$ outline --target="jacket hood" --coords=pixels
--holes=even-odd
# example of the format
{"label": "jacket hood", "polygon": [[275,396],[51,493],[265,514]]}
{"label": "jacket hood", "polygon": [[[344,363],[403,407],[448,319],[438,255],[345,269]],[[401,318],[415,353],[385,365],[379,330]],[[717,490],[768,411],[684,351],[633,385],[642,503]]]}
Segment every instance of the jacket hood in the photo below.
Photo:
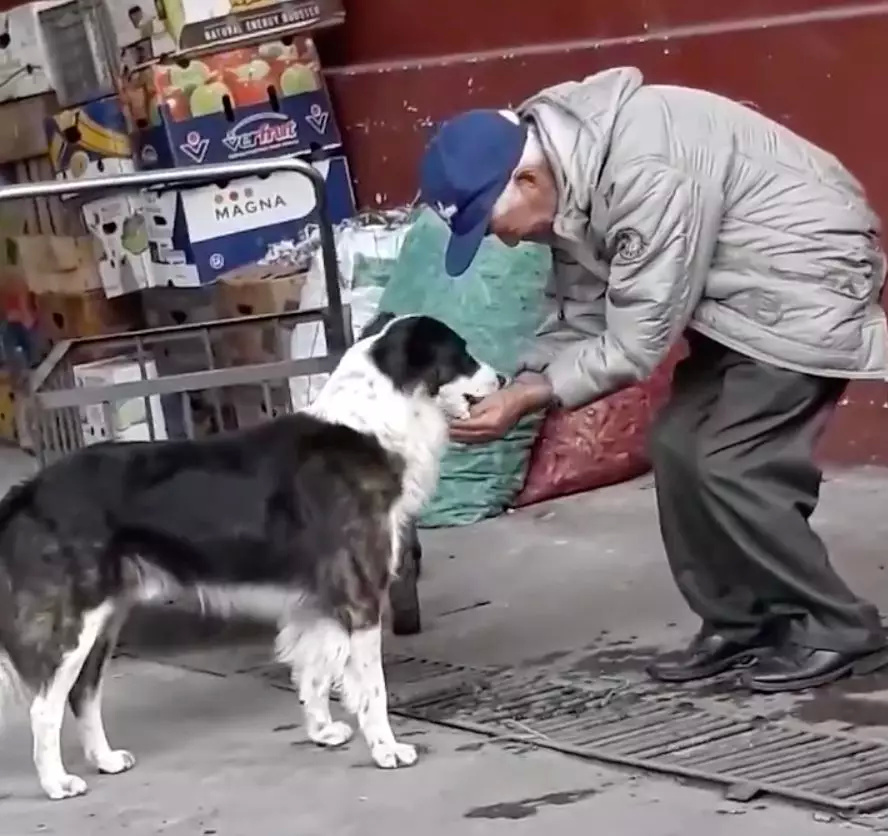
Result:
{"label": "jacket hood", "polygon": [[559,203],[556,232],[561,228],[568,235],[580,225],[587,226],[599,208],[595,193],[609,149],[615,121],[622,107],[643,84],[643,74],[635,67],[609,69],[578,82],[567,82],[545,89],[520,105],[516,112],[533,123],[554,173],[559,191]]}

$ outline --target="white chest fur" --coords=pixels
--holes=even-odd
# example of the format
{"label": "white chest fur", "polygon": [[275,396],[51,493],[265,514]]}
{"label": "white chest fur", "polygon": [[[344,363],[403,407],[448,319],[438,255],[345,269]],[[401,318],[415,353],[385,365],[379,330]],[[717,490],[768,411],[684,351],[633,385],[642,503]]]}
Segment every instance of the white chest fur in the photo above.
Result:
{"label": "white chest fur", "polygon": [[410,395],[396,390],[391,381],[382,375],[366,355],[365,346],[358,344],[347,353],[313,404],[305,410],[309,414],[374,436],[386,450],[401,457],[405,464],[402,495],[394,511],[399,526],[417,515],[436,489],[440,463],[448,442],[448,426],[443,411],[423,392]]}

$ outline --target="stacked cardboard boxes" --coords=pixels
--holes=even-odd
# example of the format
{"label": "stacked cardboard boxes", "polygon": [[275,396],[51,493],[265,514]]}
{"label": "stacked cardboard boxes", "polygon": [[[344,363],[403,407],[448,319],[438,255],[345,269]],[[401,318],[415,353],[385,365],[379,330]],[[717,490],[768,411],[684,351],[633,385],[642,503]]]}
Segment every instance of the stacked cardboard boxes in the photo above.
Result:
{"label": "stacked cardboard boxes", "polygon": [[[121,3],[116,0],[52,0],[27,3],[0,16],[0,26],[10,37],[0,40],[0,162],[47,158],[57,179],[101,178],[143,170],[287,156],[309,159],[325,180],[327,208],[334,224],[356,213],[350,173],[315,47],[308,31],[343,21],[342,0],[162,0]],[[63,207],[77,222],[19,229],[0,223],[0,314],[44,346],[68,338],[265,311],[298,304],[302,278],[264,266],[281,244],[296,246],[317,229],[316,198],[307,178],[283,172],[190,188],[114,193],[84,202],[72,197]],[[258,334],[234,339],[220,349],[221,362],[257,362],[287,343],[279,335]],[[184,345],[154,356],[152,370],[159,375],[207,368],[206,355]],[[122,416],[83,417],[87,441],[120,435],[127,428],[146,423]],[[132,357],[105,358],[76,377],[91,386],[97,379],[119,380],[132,373]],[[164,434],[177,434],[163,403]]]}

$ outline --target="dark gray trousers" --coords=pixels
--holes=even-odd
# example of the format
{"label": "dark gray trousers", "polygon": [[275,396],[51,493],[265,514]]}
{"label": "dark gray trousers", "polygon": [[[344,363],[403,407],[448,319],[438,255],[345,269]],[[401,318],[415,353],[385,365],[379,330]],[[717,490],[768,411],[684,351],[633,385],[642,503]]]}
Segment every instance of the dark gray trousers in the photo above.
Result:
{"label": "dark gray trousers", "polygon": [[855,596],[832,568],[824,544],[808,524],[819,497],[821,474],[813,459],[813,448],[847,382],[801,374],[754,361],[693,332],[689,337],[691,352],[676,368],[671,400],[664,408],[652,432],[651,444],[661,531],[673,577],[689,605],[703,621],[703,628],[746,641],[765,629],[777,628],[788,640],[807,647],[843,651],[855,651],[881,647],[885,641],[877,608]]}

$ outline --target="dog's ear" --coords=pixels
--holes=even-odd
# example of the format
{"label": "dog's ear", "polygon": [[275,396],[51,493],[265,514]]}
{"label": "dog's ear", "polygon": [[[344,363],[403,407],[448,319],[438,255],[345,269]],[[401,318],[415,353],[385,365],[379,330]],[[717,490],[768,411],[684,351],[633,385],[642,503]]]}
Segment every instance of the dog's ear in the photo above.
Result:
{"label": "dog's ear", "polygon": [[379,370],[391,380],[397,389],[406,390],[422,385],[431,397],[436,397],[442,387],[461,374],[469,375],[476,369],[462,368],[468,359],[477,367],[477,363],[466,352],[465,342],[443,322],[427,316],[413,316],[400,319],[391,325],[380,338],[374,341],[369,355]]}
{"label": "dog's ear", "polygon": [[[441,385],[440,375],[436,365],[436,345],[434,333],[429,333],[428,322],[424,317],[402,319],[386,331],[384,336],[374,342],[370,355],[382,373],[388,377],[397,389],[404,390],[423,384],[431,396],[437,395]],[[365,332],[374,328],[381,332],[395,316],[390,314],[382,314],[369,324]]]}
{"label": "dog's ear", "polygon": [[375,335],[382,331],[386,325],[395,318],[395,314],[386,312],[380,312],[362,329],[358,337],[358,341]]}

